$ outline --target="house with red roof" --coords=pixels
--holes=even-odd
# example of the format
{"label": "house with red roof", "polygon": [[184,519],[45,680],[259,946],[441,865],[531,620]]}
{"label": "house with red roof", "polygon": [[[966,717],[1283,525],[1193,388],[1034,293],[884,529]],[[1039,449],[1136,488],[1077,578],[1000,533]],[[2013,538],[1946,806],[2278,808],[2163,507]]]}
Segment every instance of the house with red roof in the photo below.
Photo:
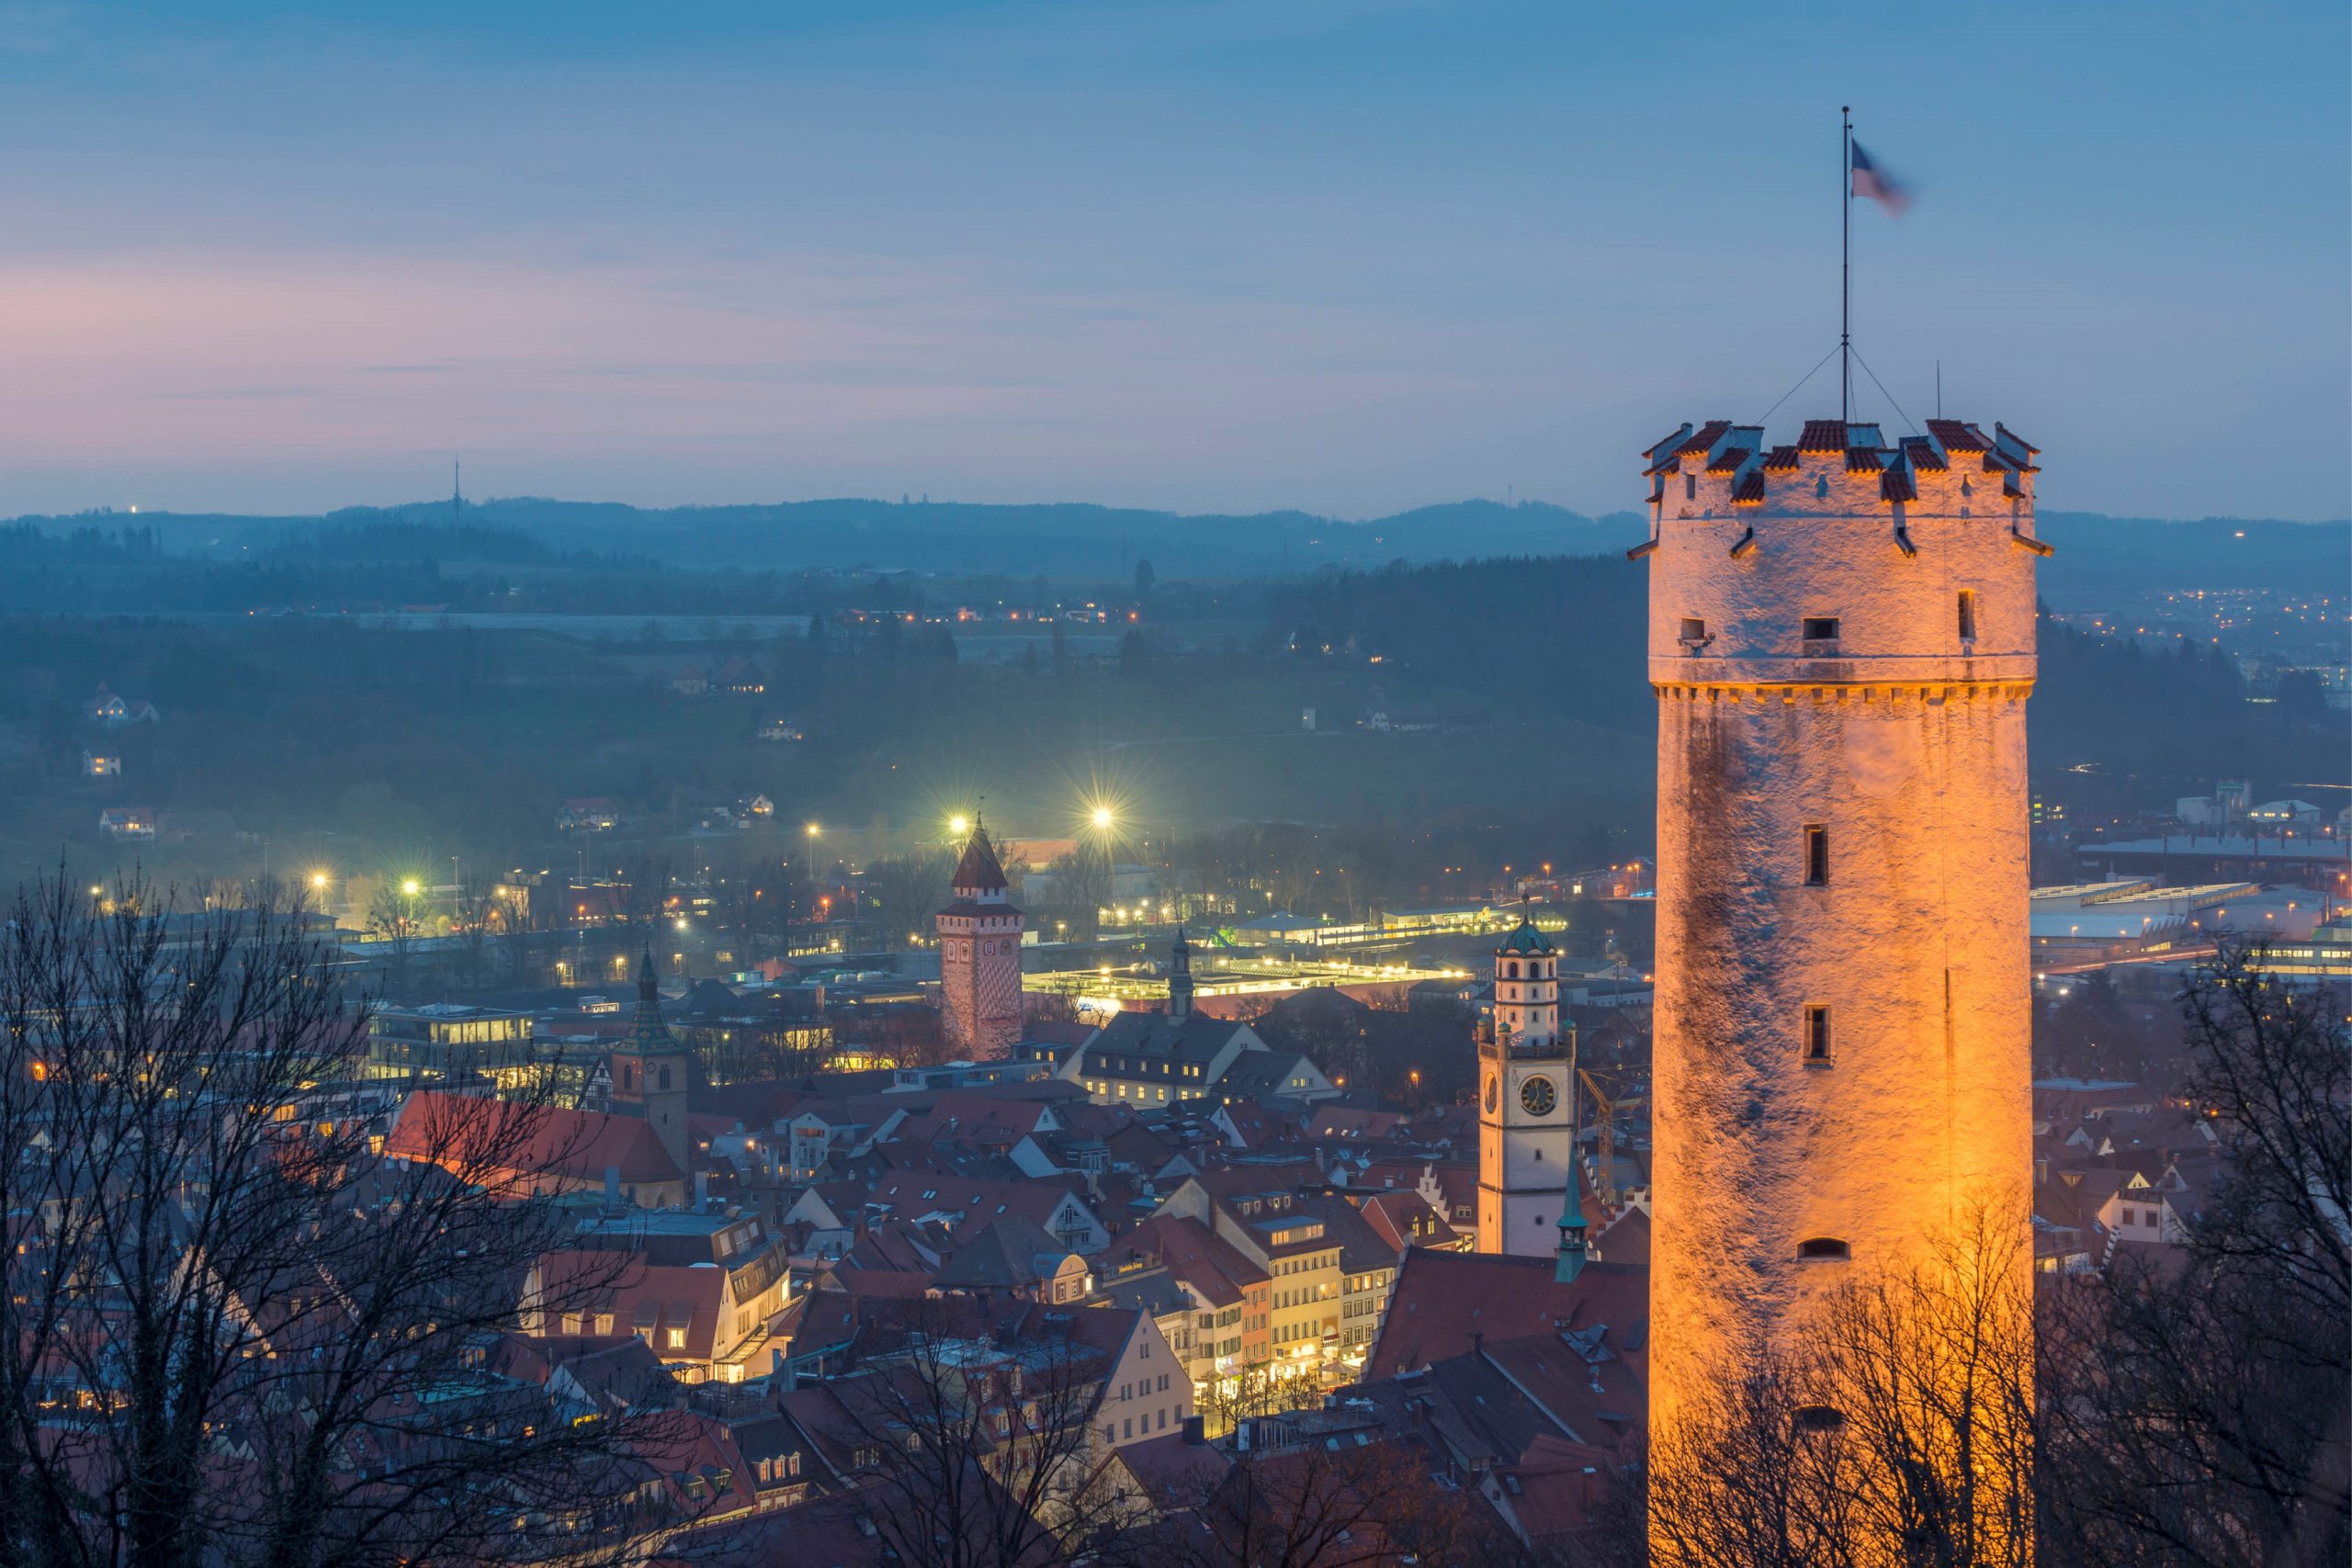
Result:
{"label": "house with red roof", "polygon": [[685,1201],[686,1177],[645,1119],[561,1108],[527,1106],[435,1090],[420,1090],[408,1096],[383,1146],[386,1157],[435,1164],[467,1183],[517,1199],[605,1190],[642,1210],[674,1207]]}

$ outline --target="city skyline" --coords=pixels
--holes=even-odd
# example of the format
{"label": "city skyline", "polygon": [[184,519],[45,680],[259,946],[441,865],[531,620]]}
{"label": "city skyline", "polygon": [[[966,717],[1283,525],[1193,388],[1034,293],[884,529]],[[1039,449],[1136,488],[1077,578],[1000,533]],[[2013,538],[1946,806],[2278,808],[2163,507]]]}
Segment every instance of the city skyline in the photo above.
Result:
{"label": "city skyline", "polygon": [[[1723,388],[1723,416],[1753,421],[1837,340],[1837,107],[1849,100],[1872,154],[1918,193],[1906,218],[1856,210],[1855,341],[1902,412],[1858,373],[1858,413],[1900,430],[1934,410],[1982,417],[1997,388],[2004,418],[2072,458],[2048,506],[2130,515],[2341,517],[2352,472],[2335,430],[2348,388],[2342,15],[2281,6],[2256,26],[2179,8],[2044,14],[2002,6],[1890,30],[1700,7],[1674,18],[1555,17],[1530,8],[1329,4],[1264,17],[1242,6],[885,6],[838,22],[724,6],[657,25],[625,10],[360,8],[329,23],[235,6],[25,9],[0,28],[6,129],[32,155],[0,177],[20,220],[4,265],[17,513],[100,507],[293,513],[431,496],[461,456],[471,492],[668,504],[861,494],[1366,516],[1476,495],[1623,511],[1623,460],[1684,414],[1689,386]],[[1775,413],[1776,423],[1836,411],[1831,368]]]}

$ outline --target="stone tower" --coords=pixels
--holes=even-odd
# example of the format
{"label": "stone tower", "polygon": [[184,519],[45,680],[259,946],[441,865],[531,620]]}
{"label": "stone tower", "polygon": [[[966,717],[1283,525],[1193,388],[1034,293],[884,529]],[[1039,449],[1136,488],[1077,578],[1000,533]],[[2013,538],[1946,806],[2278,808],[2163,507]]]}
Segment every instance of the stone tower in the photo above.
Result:
{"label": "stone tower", "polygon": [[1023,1029],[1021,945],[1025,916],[1009,902],[1007,878],[984,827],[975,826],[952,880],[955,901],[938,913],[935,923],[940,946],[944,1030],[950,1050],[968,1060],[1000,1059],[1009,1055]]}
{"label": "stone tower", "polygon": [[1553,1257],[1561,1239],[1566,1188],[1574,1174],[1574,1053],[1572,1034],[1564,1036],[1559,1021],[1557,955],[1549,939],[1525,918],[1495,952],[1493,1021],[1479,1039],[1479,1169],[1477,1250],[1518,1256]]}
{"label": "stone tower", "polygon": [[684,1179],[692,1177],[687,1108],[692,1055],[667,1026],[661,1009],[653,954],[649,947],[643,955],[638,981],[639,998],[627,1042],[612,1057],[612,1102],[617,1111],[640,1115],[650,1123]]}
{"label": "stone tower", "polygon": [[1658,706],[1651,1426],[1661,1440],[1711,1378],[1755,1347],[1801,1348],[1811,1311],[1838,1283],[1906,1256],[1983,1204],[2015,1232],[2020,1281],[2030,1269],[2030,956],[2025,705],[2035,676],[2035,562],[2050,549],[2033,536],[2034,447],[2004,428],[1933,419],[1926,434],[1890,442],[1871,423],[1810,420],[1795,444],[1767,446],[1763,429],[1719,421],[1683,429],[1649,450],[1653,538],[1631,553],[1649,562],[1648,671]]}

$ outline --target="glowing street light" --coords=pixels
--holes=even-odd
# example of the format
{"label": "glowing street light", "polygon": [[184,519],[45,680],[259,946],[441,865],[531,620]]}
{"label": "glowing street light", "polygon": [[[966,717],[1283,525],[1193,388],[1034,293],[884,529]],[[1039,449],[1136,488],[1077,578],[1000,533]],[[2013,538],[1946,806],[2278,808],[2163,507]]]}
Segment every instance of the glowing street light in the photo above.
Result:
{"label": "glowing street light", "polygon": [[1096,806],[1091,812],[1091,823],[1098,829],[1108,829],[1114,825],[1114,815],[1108,806]]}
{"label": "glowing street light", "polygon": [[968,834],[971,829],[970,819],[966,815],[958,814],[951,817],[948,825],[952,835],[961,838]]}
{"label": "glowing street light", "polygon": [[418,879],[412,877],[404,879],[401,884],[401,891],[404,896],[413,897],[422,892],[421,885]]}
{"label": "glowing street light", "polygon": [[323,871],[317,871],[312,873],[310,878],[310,885],[315,890],[322,893],[328,888],[330,881],[329,874]]}

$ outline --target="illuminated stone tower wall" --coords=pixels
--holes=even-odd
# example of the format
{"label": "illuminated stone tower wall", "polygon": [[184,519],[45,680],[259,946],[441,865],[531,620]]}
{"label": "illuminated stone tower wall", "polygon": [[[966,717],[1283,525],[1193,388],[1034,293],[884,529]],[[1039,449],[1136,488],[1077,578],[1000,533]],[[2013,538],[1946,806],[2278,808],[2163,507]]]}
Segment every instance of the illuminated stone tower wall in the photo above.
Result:
{"label": "illuminated stone tower wall", "polygon": [[943,1032],[951,1052],[969,1061],[1003,1058],[1019,1040],[1023,1028],[1022,943],[1026,916],[1009,902],[1007,879],[984,828],[976,827],[951,881],[956,900],[937,914],[935,923],[941,956]]}
{"label": "illuminated stone tower wall", "polygon": [[1715,422],[1651,449],[1652,512],[1648,662],[1658,707],[1657,908],[1652,1313],[1653,1427],[1664,1438],[1691,1394],[1758,1344],[1793,1344],[1814,1305],[1840,1280],[1901,1256],[1980,1200],[2005,1205],[2017,1223],[2020,1279],[2030,1267],[2030,956],[2025,705],[2035,675],[2034,449],[2004,429],[1936,420],[1928,435],[1888,444],[1875,426],[1815,420],[1794,446],[1768,446],[1762,429]]}

